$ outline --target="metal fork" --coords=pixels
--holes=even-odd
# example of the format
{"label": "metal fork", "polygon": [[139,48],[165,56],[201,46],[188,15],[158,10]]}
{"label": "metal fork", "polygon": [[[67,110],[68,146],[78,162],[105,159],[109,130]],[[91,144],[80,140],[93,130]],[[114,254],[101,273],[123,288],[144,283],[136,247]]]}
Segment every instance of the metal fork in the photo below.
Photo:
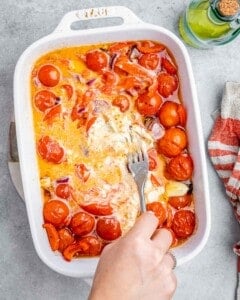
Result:
{"label": "metal fork", "polygon": [[129,154],[128,157],[128,168],[132,175],[137,185],[139,195],[140,199],[140,206],[141,212],[145,212],[146,210],[146,206],[144,194],[144,188],[147,177],[148,171],[148,157],[146,153],[142,148],[137,151]]}

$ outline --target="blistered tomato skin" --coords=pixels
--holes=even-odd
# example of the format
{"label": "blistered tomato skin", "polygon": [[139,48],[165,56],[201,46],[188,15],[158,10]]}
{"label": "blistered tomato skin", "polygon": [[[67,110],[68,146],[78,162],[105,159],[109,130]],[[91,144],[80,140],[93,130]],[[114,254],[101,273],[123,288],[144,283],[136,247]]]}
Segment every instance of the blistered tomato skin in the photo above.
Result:
{"label": "blistered tomato skin", "polygon": [[70,227],[73,233],[77,235],[81,236],[85,235],[89,233],[93,230],[95,224],[95,220],[93,216],[92,216],[87,213],[83,212],[78,212],[80,213],[76,213],[72,218],[70,223]]}
{"label": "blistered tomato skin", "polygon": [[159,63],[159,56],[155,53],[151,53],[147,54],[144,54],[140,57],[138,63],[139,61],[139,64],[148,69],[152,70],[156,69]]}
{"label": "blistered tomato skin", "polygon": [[67,218],[69,214],[69,209],[67,205],[62,201],[58,200],[52,200],[47,202],[46,202],[43,209],[43,214],[45,222],[47,222],[59,227],[63,226],[66,222]]}
{"label": "blistered tomato skin", "polygon": [[165,98],[167,98],[171,95],[172,95],[175,90],[177,89],[178,85],[178,80],[176,76],[173,76],[169,74],[165,73],[161,73],[158,77],[158,90],[159,94]]}
{"label": "blistered tomato skin", "polygon": [[100,50],[93,50],[95,51],[91,51],[86,54],[86,63],[87,67],[93,71],[94,71],[98,72],[107,67],[108,63],[108,59],[107,54]]}
{"label": "blistered tomato skin", "polygon": [[57,185],[56,190],[56,195],[61,198],[66,199],[68,199],[71,193],[71,190],[69,184],[65,183],[61,183]]}
{"label": "blistered tomato skin", "polygon": [[179,155],[187,146],[187,136],[184,130],[176,127],[172,127],[168,129],[167,129],[164,136],[157,142],[157,148],[159,153],[164,155],[168,157],[173,157]]}
{"label": "blistered tomato skin", "polygon": [[74,257],[85,256],[92,256],[99,255],[101,251],[102,247],[102,243],[96,237],[92,236],[87,236],[89,237],[85,237],[78,241],[70,245],[66,248],[65,249],[63,253],[64,258],[68,261],[71,261]]}
{"label": "blistered tomato skin", "polygon": [[193,232],[195,227],[195,215],[192,211],[188,210],[180,210],[176,212],[174,216],[172,225],[172,229],[178,238],[186,238],[192,235]]}
{"label": "blistered tomato skin", "polygon": [[35,96],[35,100],[34,98],[35,104],[35,105],[41,112],[45,112],[46,110],[51,108],[57,104],[60,100],[53,92],[46,90],[41,90],[43,91],[39,91]]}
{"label": "blistered tomato skin", "polygon": [[74,242],[74,238],[72,233],[71,232],[68,228],[63,228],[58,231],[59,241],[59,251],[63,252],[68,246]]}
{"label": "blistered tomato skin", "polygon": [[178,210],[185,207],[190,205],[192,201],[192,195],[190,194],[185,194],[187,195],[179,196],[169,197],[168,203],[173,207]]}
{"label": "blistered tomato skin", "polygon": [[190,179],[192,177],[193,169],[193,163],[192,159],[189,155],[185,155],[181,154],[171,159],[166,168],[166,170],[168,174],[171,178],[175,180],[182,181]]}
{"label": "blistered tomato skin", "polygon": [[49,162],[57,164],[62,162],[64,157],[64,151],[62,147],[60,146],[58,142],[52,139],[48,136],[44,136],[39,140],[37,144],[37,148],[38,152],[42,159],[44,159],[48,161]]}
{"label": "blistered tomato skin", "polygon": [[116,218],[112,217],[107,217],[103,218],[100,218],[97,222],[96,231],[99,236],[100,237],[105,240],[110,241],[114,240],[121,236],[121,230],[119,221]]}
{"label": "blistered tomato skin", "polygon": [[163,126],[168,128],[168,127],[180,125],[181,126],[185,126],[186,120],[186,113],[184,107],[180,104],[176,103],[172,101],[166,101],[161,107],[158,115],[160,122]]}
{"label": "blistered tomato skin", "polygon": [[53,87],[57,85],[59,83],[60,79],[60,73],[58,69],[55,66],[51,65],[45,65],[41,67],[38,72],[38,78],[42,84],[48,87]]}
{"label": "blistered tomato skin", "polygon": [[136,106],[140,114],[145,115],[143,116],[154,115],[159,111],[159,109],[162,103],[162,99],[160,95],[156,93],[153,95],[149,95],[148,93],[144,93],[139,96],[136,102]]}

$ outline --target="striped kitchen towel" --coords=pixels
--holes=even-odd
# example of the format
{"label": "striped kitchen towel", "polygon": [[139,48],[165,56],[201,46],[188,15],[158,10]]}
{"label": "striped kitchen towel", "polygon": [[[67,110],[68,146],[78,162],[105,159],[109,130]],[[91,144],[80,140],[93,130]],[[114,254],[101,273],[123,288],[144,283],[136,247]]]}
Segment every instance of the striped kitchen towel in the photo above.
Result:
{"label": "striped kitchen towel", "polygon": [[[222,100],[220,113],[217,117],[208,141],[208,150],[210,158],[216,171],[223,182],[226,192],[233,207],[236,218],[240,223],[240,83],[232,82],[227,82],[224,89]],[[234,252],[240,256],[240,245],[238,242],[234,248]]]}

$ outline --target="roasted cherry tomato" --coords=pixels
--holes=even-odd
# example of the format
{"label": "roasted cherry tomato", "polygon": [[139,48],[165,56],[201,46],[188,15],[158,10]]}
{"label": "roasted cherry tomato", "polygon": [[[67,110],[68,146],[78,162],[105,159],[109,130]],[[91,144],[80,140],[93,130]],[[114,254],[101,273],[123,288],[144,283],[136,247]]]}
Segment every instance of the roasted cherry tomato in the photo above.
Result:
{"label": "roasted cherry tomato", "polygon": [[141,56],[138,61],[139,63],[139,64],[148,69],[155,70],[159,63],[159,56],[155,53],[148,53],[150,54],[145,54],[141,55]]}
{"label": "roasted cherry tomato", "polygon": [[167,219],[167,213],[166,208],[161,204],[163,203],[157,202],[147,203],[147,210],[153,211],[155,215],[158,219],[159,221],[158,227],[162,227],[162,226]]}
{"label": "roasted cherry tomato", "polygon": [[179,196],[169,197],[168,203],[173,207],[178,210],[185,207],[190,205],[192,201],[192,196],[191,194],[187,194],[183,196]]}
{"label": "roasted cherry tomato", "polygon": [[149,170],[152,171],[156,169],[157,167],[157,156],[158,154],[155,148],[152,148],[147,151],[149,163]]}
{"label": "roasted cherry tomato", "polygon": [[49,242],[50,245],[52,250],[55,251],[59,249],[59,243],[60,241],[58,233],[56,229],[52,224],[48,223],[47,223],[43,225],[43,229],[44,227],[46,230]]}
{"label": "roasted cherry tomato", "polygon": [[93,204],[83,205],[82,208],[89,213],[100,216],[103,216],[112,214],[112,208],[109,204],[95,203],[91,203]]}
{"label": "roasted cherry tomato", "polygon": [[37,144],[37,148],[38,152],[41,157],[49,162],[55,163],[57,164],[62,162],[64,156],[64,152],[63,148],[59,145],[57,141],[53,140],[48,136],[44,136],[39,140]]}
{"label": "roasted cherry tomato", "polygon": [[193,233],[195,226],[195,215],[192,211],[188,210],[180,210],[176,212],[174,216],[172,225],[172,229],[178,238],[185,238],[189,237]]}
{"label": "roasted cherry tomato", "polygon": [[64,258],[68,261],[71,261],[72,258],[76,256],[85,256],[83,255],[91,256],[95,256],[100,254],[101,253],[102,245],[101,241],[95,237],[93,236],[87,236],[89,237],[85,237],[75,243],[74,243],[70,245],[64,250],[63,254]]}
{"label": "roasted cherry tomato", "polygon": [[69,184],[65,183],[61,183],[57,185],[56,190],[56,195],[61,198],[66,199],[68,199],[70,195],[71,191]]}
{"label": "roasted cherry tomato", "polygon": [[40,111],[44,112],[48,109],[52,107],[57,104],[60,100],[54,93],[46,90],[41,90],[43,91],[38,92],[35,96],[34,102],[35,100],[35,105]]}
{"label": "roasted cherry tomato", "polygon": [[186,112],[184,108],[181,104],[176,103],[172,101],[166,101],[161,107],[158,114],[159,118],[160,121],[163,126],[168,127],[180,125],[184,127],[186,122]]}
{"label": "roasted cherry tomato", "polygon": [[151,174],[150,177],[150,178],[152,185],[156,187],[163,186],[163,184],[161,178],[157,178],[155,175]]}
{"label": "roasted cherry tomato", "polygon": [[86,63],[88,68],[94,71],[98,72],[107,67],[108,63],[108,59],[107,54],[100,50],[95,50],[88,52],[86,55]]}
{"label": "roasted cherry tomato", "polygon": [[45,221],[54,225],[58,227],[64,225],[66,222],[67,218],[69,214],[69,209],[67,205],[62,201],[58,200],[52,200],[50,201],[45,203],[43,210],[43,214],[44,218]]}
{"label": "roasted cherry tomato", "polygon": [[54,106],[48,110],[47,111],[44,116],[43,121],[45,121],[49,124],[52,124],[54,119],[55,118],[61,114],[61,104],[59,104]]}
{"label": "roasted cherry tomato", "polygon": [[161,52],[161,51],[165,50],[165,46],[160,44],[155,43],[151,41],[142,41],[137,43],[137,48],[140,52],[145,54],[150,53],[154,53]]}
{"label": "roasted cherry tomato", "polygon": [[112,217],[108,217],[104,218],[100,218],[97,223],[96,230],[97,233],[102,239],[107,240],[109,241],[114,240],[121,236],[121,230],[119,221],[116,218]]}
{"label": "roasted cherry tomato", "polygon": [[166,73],[161,73],[158,77],[158,91],[160,95],[166,98],[173,94],[173,92],[177,89],[178,85],[178,82],[177,77],[171,75]]}
{"label": "roasted cherry tomato", "polygon": [[139,96],[136,101],[136,105],[139,112],[140,113],[143,115],[155,115],[158,111],[162,103],[162,99],[160,95],[156,93],[155,94],[151,96],[147,93],[146,93],[139,95]]}
{"label": "roasted cherry tomato", "polygon": [[44,85],[48,87],[52,87],[56,86],[59,82],[60,78],[60,73],[58,69],[55,66],[51,65],[45,65],[41,67],[38,72],[38,77],[41,83]]}
{"label": "roasted cherry tomato", "polygon": [[190,156],[188,155],[181,154],[171,159],[169,163],[167,164],[166,169],[167,174],[172,178],[172,179],[181,181],[190,179],[192,175],[193,169],[193,162]]}
{"label": "roasted cherry tomato", "polygon": [[124,95],[119,95],[115,98],[114,99],[112,103],[114,106],[118,106],[121,112],[123,112],[127,111],[130,105],[128,97]]}
{"label": "roasted cherry tomato", "polygon": [[177,73],[177,69],[175,65],[166,58],[162,58],[161,65],[167,72],[168,73],[171,75],[175,75]]}
{"label": "roasted cherry tomato", "polygon": [[74,242],[74,238],[72,233],[71,232],[68,228],[63,228],[59,230],[58,229],[59,241],[59,248],[58,250],[62,252],[63,252],[64,249]]}
{"label": "roasted cherry tomato", "polygon": [[86,235],[92,231],[94,227],[95,221],[94,217],[84,212],[78,212],[80,213],[76,213],[72,218],[70,223],[70,227],[73,233],[80,236]]}
{"label": "roasted cherry tomato", "polygon": [[129,53],[130,47],[131,47],[133,43],[129,42],[118,42],[113,44],[108,48],[110,49],[108,49],[110,53],[118,53],[116,52],[123,54],[127,54],[128,51]]}
{"label": "roasted cherry tomato", "polygon": [[187,144],[187,136],[184,130],[174,127],[170,127],[172,128],[167,129],[164,136],[162,138],[158,140],[157,145],[157,149],[160,154],[163,154],[168,157],[173,157],[179,155],[182,151],[182,150],[186,148]]}

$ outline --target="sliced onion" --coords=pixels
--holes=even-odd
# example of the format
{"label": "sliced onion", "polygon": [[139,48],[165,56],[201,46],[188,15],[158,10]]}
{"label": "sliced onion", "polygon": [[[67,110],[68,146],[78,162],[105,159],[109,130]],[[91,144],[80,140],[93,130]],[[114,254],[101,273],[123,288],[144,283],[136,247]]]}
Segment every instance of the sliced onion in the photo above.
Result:
{"label": "sliced onion", "polygon": [[154,139],[160,139],[165,134],[165,130],[163,126],[160,123],[157,117],[146,117],[144,121],[144,124],[147,129],[152,132]]}
{"label": "sliced onion", "polygon": [[63,177],[56,180],[56,182],[57,184],[62,183],[68,183],[69,179],[69,177]]}
{"label": "sliced onion", "polygon": [[109,64],[110,69],[113,69],[117,58],[118,56],[116,53],[114,54],[110,57]]}
{"label": "sliced onion", "polygon": [[89,87],[90,86],[96,81],[96,78],[94,78],[92,79],[87,81],[86,83]]}
{"label": "sliced onion", "polygon": [[106,111],[110,106],[108,102],[104,100],[95,100],[94,102],[93,100],[94,106],[93,112],[96,113],[100,113]]}
{"label": "sliced onion", "polygon": [[129,57],[130,60],[132,61],[136,61],[140,55],[141,54],[138,50],[136,46],[137,45],[133,45],[130,50]]}

